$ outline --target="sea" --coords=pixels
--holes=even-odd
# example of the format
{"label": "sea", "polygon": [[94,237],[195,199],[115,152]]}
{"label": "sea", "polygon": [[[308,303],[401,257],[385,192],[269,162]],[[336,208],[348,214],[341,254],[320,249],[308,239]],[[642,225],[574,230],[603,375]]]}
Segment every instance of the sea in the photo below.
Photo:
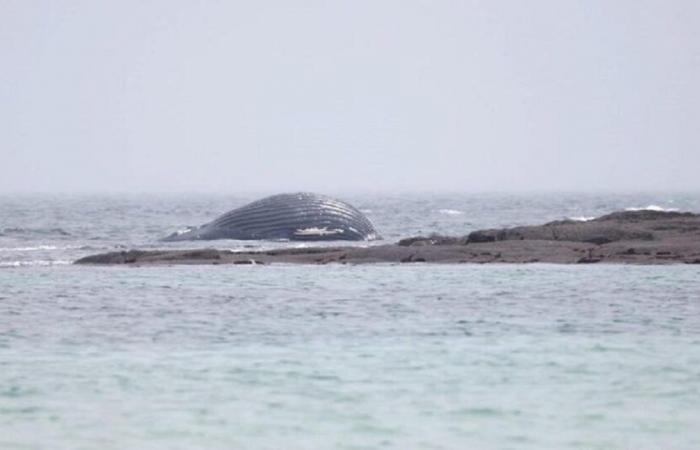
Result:
{"label": "sea", "polygon": [[[700,449],[700,266],[550,265],[415,264],[96,267],[71,265],[74,260],[90,254],[129,249],[193,248],[212,247],[233,251],[308,246],[312,243],[236,241],[162,243],[157,240],[187,226],[199,225],[265,194],[92,194],[0,194],[0,449]],[[700,212],[700,193],[419,193],[335,193],[364,212],[374,223],[384,240],[351,245],[374,245],[429,233],[463,235],[475,229],[540,223],[567,218],[584,220],[617,210],[639,208]]]}

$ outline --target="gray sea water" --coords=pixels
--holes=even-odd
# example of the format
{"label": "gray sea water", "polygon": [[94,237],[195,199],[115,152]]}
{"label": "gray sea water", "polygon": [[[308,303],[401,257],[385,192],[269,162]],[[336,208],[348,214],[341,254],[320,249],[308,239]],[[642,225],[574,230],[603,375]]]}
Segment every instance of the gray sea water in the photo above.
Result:
{"label": "gray sea water", "polygon": [[[71,266],[68,262],[88,254],[124,248],[196,247],[213,243],[159,243],[155,240],[185,226],[199,224],[259,196],[189,195],[145,195],[119,196],[0,196],[0,448],[94,449],[289,448],[447,448],[591,448],[700,449],[700,266],[688,265],[658,267],[525,265],[217,266],[132,268]],[[342,196],[366,212],[387,241],[434,232],[461,235],[477,228],[535,223],[568,217],[592,217],[618,209],[647,207],[700,211],[700,194],[581,195],[577,194],[427,194]],[[248,249],[300,245],[291,243],[218,241],[216,248]]]}

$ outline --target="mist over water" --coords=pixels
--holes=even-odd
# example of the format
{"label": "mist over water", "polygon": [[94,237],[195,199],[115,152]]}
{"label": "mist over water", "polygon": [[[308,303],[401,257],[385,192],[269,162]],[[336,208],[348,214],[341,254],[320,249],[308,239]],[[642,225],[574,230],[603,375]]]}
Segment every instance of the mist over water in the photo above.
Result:
{"label": "mist over water", "polygon": [[700,114],[699,3],[693,0],[539,1],[534,3],[481,1],[357,1],[349,3],[310,1],[301,6],[282,1],[202,3],[176,0],[147,2],[1,2],[0,7],[0,157],[0,192],[96,192],[354,190],[393,192],[400,190],[506,191],[523,190],[700,190],[697,118]]}

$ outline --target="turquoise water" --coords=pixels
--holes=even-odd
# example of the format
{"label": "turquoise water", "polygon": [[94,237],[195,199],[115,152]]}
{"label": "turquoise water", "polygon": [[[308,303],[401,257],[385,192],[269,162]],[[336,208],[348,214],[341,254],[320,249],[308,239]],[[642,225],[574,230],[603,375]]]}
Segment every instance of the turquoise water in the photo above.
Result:
{"label": "turquoise water", "polygon": [[[143,268],[71,266],[60,262],[102,249],[114,249],[130,237],[134,246],[148,247],[173,224],[163,214],[177,201],[124,199],[96,201],[62,199],[26,206],[26,216],[13,215],[0,240],[5,268],[0,271],[0,449],[185,448],[445,448],[597,448],[700,449],[700,267],[692,265],[662,267],[521,265],[448,265],[159,267]],[[430,210],[451,209],[447,212],[416,214],[415,225],[374,219],[387,235],[405,236],[420,228],[462,229],[487,223],[518,223],[522,206],[468,217],[462,202],[435,200]],[[547,210],[530,221],[577,212],[589,215],[589,196],[577,203],[563,202],[569,209]],[[362,207],[372,211],[390,203],[388,199],[366,200]],[[97,206],[112,211],[115,203],[128,205],[100,221]],[[0,212],[20,207],[15,200],[0,203]],[[230,247],[274,244],[226,242]],[[50,207],[66,215],[65,221],[56,220]],[[182,220],[196,217],[185,208]],[[659,200],[644,198],[628,206]]]}

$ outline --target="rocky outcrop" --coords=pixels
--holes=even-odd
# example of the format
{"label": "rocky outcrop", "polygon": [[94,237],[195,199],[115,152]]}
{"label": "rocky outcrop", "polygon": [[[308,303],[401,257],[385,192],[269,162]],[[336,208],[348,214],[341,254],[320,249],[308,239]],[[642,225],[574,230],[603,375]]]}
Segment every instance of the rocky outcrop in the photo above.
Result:
{"label": "rocky outcrop", "polygon": [[585,222],[566,220],[547,223],[543,225],[481,230],[460,237],[436,235],[403,239],[396,244],[361,247],[326,247],[285,249],[251,252],[236,252],[215,249],[187,250],[128,251],[89,256],[77,261],[76,264],[128,264],[141,265],[164,264],[259,264],[282,263],[319,264],[335,263],[346,264],[388,263],[529,263],[533,262],[590,264],[604,262],[638,264],[668,264],[677,263],[700,264],[700,215],[689,213],[649,211],[623,211],[610,214]]}
{"label": "rocky outcrop", "polygon": [[640,211],[623,211],[610,214],[588,221],[575,221],[569,220],[552,222],[538,226],[527,226],[503,229],[481,230],[470,233],[467,238],[467,243],[477,243],[510,240],[547,240],[589,243],[599,245],[622,241],[650,241],[686,235],[686,237],[700,236],[700,216],[691,213],[669,212],[642,210]]}
{"label": "rocky outcrop", "polygon": [[467,238],[467,243],[479,243],[512,240],[534,240],[580,242],[599,245],[626,240],[634,241],[638,240],[647,241],[654,240],[654,234],[642,227],[629,224],[618,224],[594,221],[588,222],[560,221],[538,226],[527,226],[504,229],[482,230],[470,233]]}
{"label": "rocky outcrop", "polygon": [[432,235],[427,237],[421,237],[421,236],[402,239],[396,244],[400,246],[414,246],[437,245],[465,245],[467,242],[467,237],[460,237],[437,235]]}

